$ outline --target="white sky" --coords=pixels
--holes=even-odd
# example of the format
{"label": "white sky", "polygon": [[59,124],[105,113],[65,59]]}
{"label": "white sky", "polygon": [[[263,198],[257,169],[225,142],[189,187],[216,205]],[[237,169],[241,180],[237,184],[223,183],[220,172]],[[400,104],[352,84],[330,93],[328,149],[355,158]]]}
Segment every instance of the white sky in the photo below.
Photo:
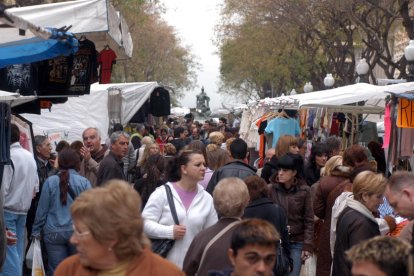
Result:
{"label": "white sky", "polygon": [[196,106],[196,95],[201,92],[201,87],[204,86],[205,91],[210,98],[210,108],[215,109],[221,107],[221,103],[223,99],[222,95],[217,94],[219,77],[219,70],[220,62],[219,57],[216,53],[217,49],[213,44],[214,32],[214,28],[219,18],[219,5],[223,0],[162,0],[167,10],[164,17],[167,22],[176,29],[177,33],[185,46],[190,46],[192,53],[198,57],[198,61],[201,65],[200,71],[197,72],[198,78],[197,85],[199,86],[192,91],[185,91],[185,95],[181,101],[181,106],[191,108]]}

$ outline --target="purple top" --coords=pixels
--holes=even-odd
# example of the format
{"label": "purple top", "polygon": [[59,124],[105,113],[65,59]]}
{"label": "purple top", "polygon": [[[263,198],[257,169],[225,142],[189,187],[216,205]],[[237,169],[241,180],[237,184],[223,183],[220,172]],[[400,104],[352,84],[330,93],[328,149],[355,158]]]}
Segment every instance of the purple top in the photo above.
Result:
{"label": "purple top", "polygon": [[203,189],[206,189],[209,182],[214,172],[214,171],[210,170],[212,169],[206,168],[204,179],[198,182],[198,184],[199,184],[205,188]]}
{"label": "purple top", "polygon": [[172,183],[174,188],[180,197],[180,198],[183,203],[185,208],[188,210],[190,206],[198,191],[197,189],[194,191],[189,192],[182,189],[174,182],[175,183]]}

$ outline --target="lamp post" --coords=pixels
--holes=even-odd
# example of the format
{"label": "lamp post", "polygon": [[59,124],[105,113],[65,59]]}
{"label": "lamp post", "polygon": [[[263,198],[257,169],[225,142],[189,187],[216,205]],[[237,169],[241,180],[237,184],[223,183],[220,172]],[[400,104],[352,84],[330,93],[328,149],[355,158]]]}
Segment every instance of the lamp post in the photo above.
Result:
{"label": "lamp post", "polygon": [[311,83],[312,82],[307,82],[304,86],[304,92],[307,93],[308,93],[313,91],[313,87]]}
{"label": "lamp post", "polygon": [[414,81],[414,40],[410,40],[409,43],[409,45],[405,48],[404,53],[404,55],[408,63],[408,70],[407,81],[410,82]]}
{"label": "lamp post", "polygon": [[335,82],[335,81],[331,73],[328,73],[324,79],[324,84],[326,89],[329,89],[333,87]]}
{"label": "lamp post", "polygon": [[368,75],[369,69],[369,64],[367,63],[365,58],[362,58],[356,67],[356,71],[359,77],[359,83],[369,83],[369,79]]}

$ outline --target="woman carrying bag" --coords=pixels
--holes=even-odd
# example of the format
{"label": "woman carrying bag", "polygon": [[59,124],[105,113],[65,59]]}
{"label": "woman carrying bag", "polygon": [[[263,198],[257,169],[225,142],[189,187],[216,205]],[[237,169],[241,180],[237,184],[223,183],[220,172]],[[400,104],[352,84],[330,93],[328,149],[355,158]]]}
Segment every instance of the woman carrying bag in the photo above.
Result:
{"label": "woman carrying bag", "polygon": [[70,207],[77,196],[84,191],[91,188],[90,182],[85,178],[79,175],[78,172],[80,165],[80,159],[78,154],[74,150],[69,148],[61,151],[58,157],[59,173],[48,178],[43,186],[32,232],[32,238],[41,238],[41,233],[44,242],[48,259],[48,263],[49,271],[53,274],[57,266],[62,260],[76,252],[75,248],[69,241],[73,232],[72,223],[72,219],[70,213]]}
{"label": "woman carrying bag", "polygon": [[205,161],[202,153],[195,150],[188,150],[184,149],[179,155],[172,160],[168,167],[169,171],[167,185],[171,190],[174,204],[179,224],[175,224],[167,196],[166,188],[163,186],[157,188],[151,195],[142,213],[145,222],[144,227],[144,232],[152,239],[174,239],[175,241],[173,246],[167,255],[167,259],[182,268],[185,255],[195,235],[204,229],[214,224],[217,220],[217,216],[211,195],[206,192],[202,186],[196,183],[204,178],[205,168]]}

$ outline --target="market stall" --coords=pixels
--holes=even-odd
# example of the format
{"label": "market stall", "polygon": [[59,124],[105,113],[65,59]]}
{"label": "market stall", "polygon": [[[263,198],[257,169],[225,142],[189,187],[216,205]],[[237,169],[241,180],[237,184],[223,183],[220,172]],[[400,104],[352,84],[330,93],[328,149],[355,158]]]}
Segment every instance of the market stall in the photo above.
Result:
{"label": "market stall", "polygon": [[23,117],[33,123],[34,133],[37,135],[47,135],[54,136],[56,141],[63,139],[72,142],[76,140],[81,140],[83,131],[88,127],[96,127],[100,130],[103,142],[108,136],[108,130],[111,123],[118,122],[124,125],[129,122],[132,117],[151,96],[153,91],[160,86],[155,82],[145,82],[141,83],[101,84],[96,83],[91,86],[91,94],[78,97],[70,97],[67,102],[63,104],[54,105],[51,110],[43,109],[40,115],[32,114],[22,114]]}

